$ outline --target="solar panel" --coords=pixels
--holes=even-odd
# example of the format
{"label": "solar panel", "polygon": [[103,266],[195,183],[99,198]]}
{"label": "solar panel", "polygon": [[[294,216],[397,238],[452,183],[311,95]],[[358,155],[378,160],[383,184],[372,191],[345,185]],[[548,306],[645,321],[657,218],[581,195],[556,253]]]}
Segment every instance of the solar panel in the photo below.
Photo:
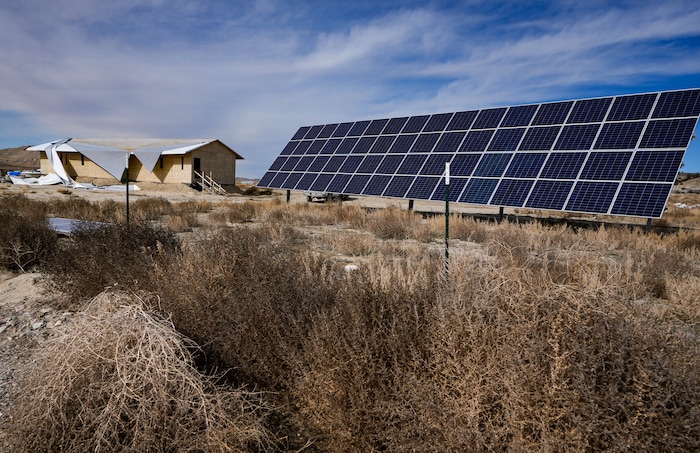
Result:
{"label": "solar panel", "polygon": [[451,181],[450,199],[457,202],[589,213],[649,217],[661,217],[700,115],[700,88],[492,108],[486,109],[306,126],[297,130],[259,182],[261,187],[303,190],[325,190],[338,193],[432,200],[444,200],[445,185],[443,177],[445,162],[450,162]]}

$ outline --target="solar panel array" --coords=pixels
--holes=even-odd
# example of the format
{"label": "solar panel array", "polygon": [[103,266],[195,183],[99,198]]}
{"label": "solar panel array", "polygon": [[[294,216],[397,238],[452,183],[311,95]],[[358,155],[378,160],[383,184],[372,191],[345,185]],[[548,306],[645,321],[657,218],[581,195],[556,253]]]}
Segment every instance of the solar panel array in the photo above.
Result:
{"label": "solar panel array", "polygon": [[262,187],[426,200],[444,200],[444,162],[450,162],[450,201],[462,203],[655,218],[661,216],[700,115],[700,89],[692,89],[494,108],[448,113],[360,121],[301,127],[287,144],[258,184]]}

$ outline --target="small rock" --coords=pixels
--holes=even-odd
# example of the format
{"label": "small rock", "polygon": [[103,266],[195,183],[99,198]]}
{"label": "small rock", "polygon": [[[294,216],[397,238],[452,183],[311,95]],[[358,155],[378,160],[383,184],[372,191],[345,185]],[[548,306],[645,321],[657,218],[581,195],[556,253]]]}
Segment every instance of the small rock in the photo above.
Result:
{"label": "small rock", "polygon": [[31,326],[32,330],[36,330],[41,328],[44,326],[44,322],[43,321],[39,321],[37,322],[33,322]]}

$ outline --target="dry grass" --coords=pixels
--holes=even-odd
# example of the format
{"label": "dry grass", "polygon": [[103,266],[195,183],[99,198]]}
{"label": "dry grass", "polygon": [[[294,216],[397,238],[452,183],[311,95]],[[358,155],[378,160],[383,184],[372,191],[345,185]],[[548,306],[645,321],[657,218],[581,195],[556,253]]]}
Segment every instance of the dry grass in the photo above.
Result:
{"label": "dry grass", "polygon": [[[456,216],[451,219],[450,281],[444,278],[443,217],[426,218],[395,208],[370,212],[342,203],[290,205],[274,201],[231,203],[208,214],[214,224],[204,224],[183,247],[163,230],[147,231],[129,245],[121,234],[95,240],[85,237],[74,243],[84,257],[110,257],[116,265],[95,272],[97,258],[77,272],[51,270],[79,300],[93,295],[105,285],[104,276],[119,276],[118,286],[159,295],[161,313],[172,320],[176,329],[203,346],[202,369],[226,369],[225,382],[264,390],[277,408],[265,426],[281,441],[276,450],[345,451],[692,451],[700,449],[700,271],[700,234],[686,231],[675,235],[646,234],[642,229],[607,227],[575,230],[565,226],[484,222]],[[139,251],[121,261],[101,247]],[[360,269],[343,272],[344,261],[352,258]]]}
{"label": "dry grass", "polygon": [[86,452],[95,451],[149,451],[160,452],[183,451],[251,451],[271,446],[262,423],[267,411],[259,395],[215,386],[212,379],[201,374],[193,366],[192,343],[174,330],[172,324],[149,311],[142,301],[132,296],[118,293],[98,296],[59,336],[54,338],[38,352],[33,363],[23,373],[20,390],[13,408],[9,433],[14,452],[56,451]]}

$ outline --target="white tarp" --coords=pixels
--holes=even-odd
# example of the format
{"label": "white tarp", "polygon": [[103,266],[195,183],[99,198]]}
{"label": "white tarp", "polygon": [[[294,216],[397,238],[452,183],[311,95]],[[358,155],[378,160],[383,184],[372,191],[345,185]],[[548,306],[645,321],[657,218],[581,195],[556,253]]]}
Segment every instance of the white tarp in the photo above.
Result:
{"label": "white tarp", "polygon": [[70,185],[75,184],[75,181],[68,175],[63,166],[60,158],[57,152],[57,148],[70,140],[70,139],[65,139],[52,143],[45,148],[45,152],[50,163],[53,169],[55,174],[60,180],[64,185]]}
{"label": "white tarp", "polygon": [[71,142],[70,146],[77,151],[90,159],[106,171],[116,179],[120,181],[126,167],[126,161],[130,153],[123,149],[100,146],[77,142]]}

